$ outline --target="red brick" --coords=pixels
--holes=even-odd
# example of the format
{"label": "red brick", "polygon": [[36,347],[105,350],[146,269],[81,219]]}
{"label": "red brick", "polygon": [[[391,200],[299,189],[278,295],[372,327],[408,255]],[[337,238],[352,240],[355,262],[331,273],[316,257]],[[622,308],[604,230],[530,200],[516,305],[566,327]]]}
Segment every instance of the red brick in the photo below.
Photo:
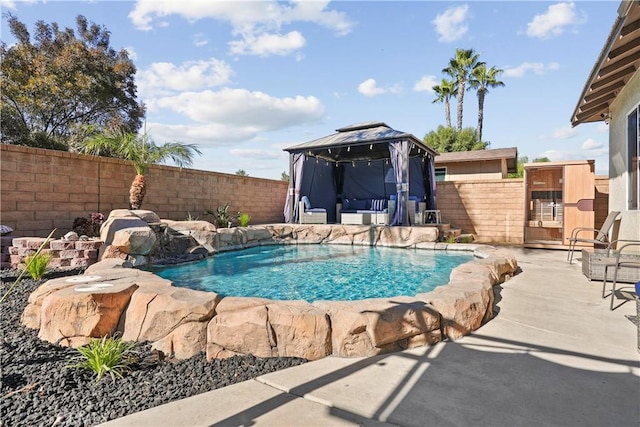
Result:
{"label": "red brick", "polygon": [[55,258],[56,259],[52,259],[49,265],[52,268],[68,267],[71,266],[71,260],[69,259]]}
{"label": "red brick", "polygon": [[81,258],[77,258],[75,259],[71,259],[70,261],[70,265],[73,267],[85,267],[90,265],[91,263],[89,259]]}
{"label": "red brick", "polygon": [[60,258],[65,259],[81,258],[82,256],[82,251],[74,250],[76,249],[72,250],[68,249],[70,250],[64,250],[60,251]]}
{"label": "red brick", "polygon": [[51,240],[50,245],[51,249],[60,250],[64,250],[75,249],[76,247],[76,242],[72,241],[60,240],[61,239],[57,240]]}
{"label": "red brick", "polygon": [[98,249],[102,246],[103,242],[99,240],[90,240],[86,241],[76,241],[75,244],[75,249],[82,250],[89,250]]}
{"label": "red brick", "polygon": [[92,249],[88,250],[85,250],[84,253],[85,258],[91,260],[97,260],[99,251],[96,249]]}

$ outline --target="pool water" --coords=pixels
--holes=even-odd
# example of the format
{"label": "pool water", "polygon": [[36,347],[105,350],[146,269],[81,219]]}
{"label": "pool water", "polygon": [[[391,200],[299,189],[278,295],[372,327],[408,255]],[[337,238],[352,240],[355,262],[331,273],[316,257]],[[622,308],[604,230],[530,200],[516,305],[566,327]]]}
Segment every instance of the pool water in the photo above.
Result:
{"label": "pool water", "polygon": [[206,291],[212,291],[224,296],[260,297],[276,300],[305,300],[309,302],[320,300],[353,300],[399,296],[403,295],[412,296],[419,293],[431,291],[436,287],[448,283],[451,269],[474,258],[470,255],[450,254],[438,251],[360,246],[309,244],[305,245],[279,245],[255,247],[239,251],[221,253],[201,261],[177,266],[150,268],[153,273],[171,281],[177,286]]}

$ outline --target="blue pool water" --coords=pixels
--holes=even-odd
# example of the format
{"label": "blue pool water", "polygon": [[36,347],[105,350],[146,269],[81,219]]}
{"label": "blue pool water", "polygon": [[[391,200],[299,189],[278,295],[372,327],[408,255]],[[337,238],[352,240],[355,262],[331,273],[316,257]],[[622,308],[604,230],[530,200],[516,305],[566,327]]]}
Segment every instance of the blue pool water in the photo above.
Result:
{"label": "blue pool water", "polygon": [[262,297],[277,300],[288,300],[303,299],[310,302],[318,300],[354,300],[405,295],[411,296],[432,290],[436,287],[448,283],[450,272],[453,268],[472,259],[472,255],[453,255],[438,251],[358,246],[309,244],[305,245],[284,245],[262,246],[238,251],[221,253],[198,262],[176,266],[151,268],[155,274],[172,281],[177,286],[206,291],[212,291],[224,296]]}

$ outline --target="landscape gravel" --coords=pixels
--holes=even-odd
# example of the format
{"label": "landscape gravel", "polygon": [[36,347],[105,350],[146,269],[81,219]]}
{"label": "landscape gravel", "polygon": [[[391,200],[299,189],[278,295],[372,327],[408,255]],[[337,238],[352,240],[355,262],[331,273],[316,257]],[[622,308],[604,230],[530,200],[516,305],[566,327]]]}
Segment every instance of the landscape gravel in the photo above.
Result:
{"label": "landscape gravel", "polygon": [[[252,356],[237,356],[227,359],[207,361],[204,353],[183,361],[160,360],[154,356],[148,343],[139,344],[135,350],[140,360],[124,378],[113,381],[109,375],[97,383],[93,374],[69,366],[79,354],[75,349],[58,346],[38,339],[37,331],[25,328],[19,321],[30,293],[43,283],[24,278],[0,306],[0,426],[91,426],[176,400],[223,387],[268,373],[307,362],[299,358],[259,358]],[[12,283],[12,276],[5,274],[0,275],[0,292],[3,296]]]}

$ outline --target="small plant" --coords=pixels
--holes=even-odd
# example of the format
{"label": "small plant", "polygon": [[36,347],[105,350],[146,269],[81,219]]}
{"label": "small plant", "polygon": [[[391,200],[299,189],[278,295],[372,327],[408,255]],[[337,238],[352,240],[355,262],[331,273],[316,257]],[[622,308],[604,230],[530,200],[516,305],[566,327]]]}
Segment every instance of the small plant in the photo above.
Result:
{"label": "small plant", "polygon": [[88,370],[94,373],[96,377],[96,382],[100,381],[108,372],[114,382],[118,378],[122,378],[124,373],[130,370],[130,365],[135,363],[136,359],[131,350],[135,347],[135,342],[125,342],[116,337],[105,337],[100,339],[94,338],[86,345],[77,348],[79,362],[69,366],[75,368]]}
{"label": "small plant", "polygon": [[228,210],[230,205],[231,204],[227,203],[223,206],[219,206],[214,213],[210,208],[205,211],[208,214],[214,216],[215,225],[220,228],[230,228],[232,224],[232,219],[228,212]]}
{"label": "small plant", "polygon": [[456,243],[456,236],[452,235],[448,235],[445,239],[445,242],[448,243]]}
{"label": "small plant", "polygon": [[199,217],[197,216],[192,215],[192,213],[190,212],[188,212],[186,220],[189,221],[195,221],[199,220]]}
{"label": "small plant", "polygon": [[75,218],[71,229],[79,235],[85,235],[89,237],[98,237],[100,234],[100,228],[104,220],[104,215],[99,212],[95,212],[86,217],[79,217]]}
{"label": "small plant", "polygon": [[25,269],[34,280],[38,280],[42,279],[44,275],[47,270],[52,258],[52,254],[39,252],[25,257],[25,262],[26,264]]}
{"label": "small plant", "polygon": [[56,230],[55,228],[43,242],[35,253],[35,254],[31,255],[31,259],[27,263],[25,269],[23,269],[19,275],[9,288],[0,299],[0,303],[4,302],[8,296],[19,283],[22,279],[25,273],[29,270],[32,260],[41,253],[44,248],[48,243],[51,239]]}
{"label": "small plant", "polygon": [[244,213],[240,212],[238,214],[238,222],[241,227],[245,227],[248,226],[250,221],[251,217],[248,213]]}

